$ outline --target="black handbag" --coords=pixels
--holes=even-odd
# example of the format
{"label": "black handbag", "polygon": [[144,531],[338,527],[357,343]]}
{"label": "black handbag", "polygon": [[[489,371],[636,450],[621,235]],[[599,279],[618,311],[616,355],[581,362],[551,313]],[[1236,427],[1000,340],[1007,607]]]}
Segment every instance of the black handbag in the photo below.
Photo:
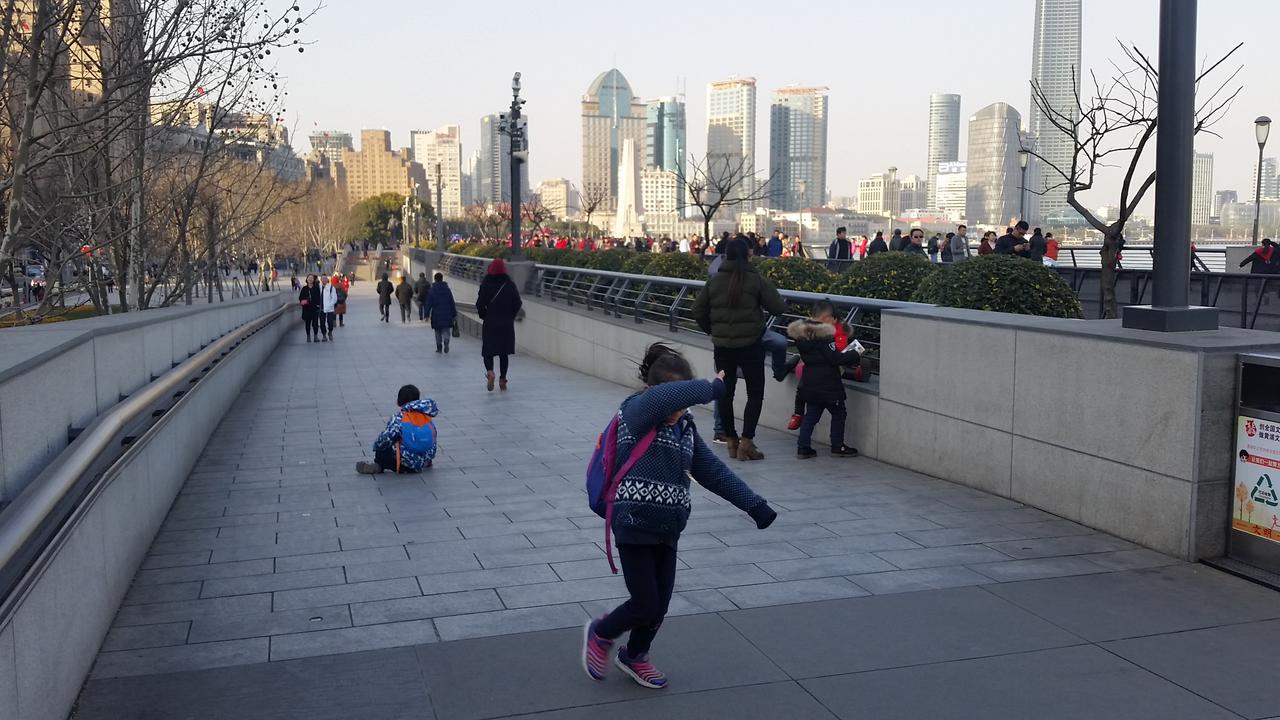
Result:
{"label": "black handbag", "polygon": [[454,338],[460,338],[461,334],[457,321],[455,320],[451,327],[451,336]]}

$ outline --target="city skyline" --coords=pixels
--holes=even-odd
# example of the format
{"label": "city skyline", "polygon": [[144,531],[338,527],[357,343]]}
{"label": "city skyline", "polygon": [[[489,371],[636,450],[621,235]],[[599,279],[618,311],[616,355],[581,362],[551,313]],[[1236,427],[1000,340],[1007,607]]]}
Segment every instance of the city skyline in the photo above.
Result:
{"label": "city skyline", "polygon": [[[739,54],[713,52],[711,46],[695,40],[697,23],[715,18],[718,32],[753,37],[782,11],[766,3],[745,2],[744,12],[722,17],[703,9],[659,2],[657,10],[675,12],[690,20],[663,41],[689,47],[689,52],[654,54],[647,51],[649,41],[640,28],[618,27],[616,43],[597,51],[573,39],[581,23],[569,12],[530,19],[530,27],[552,43],[572,43],[573,52],[534,54],[496,49],[510,32],[481,21],[492,12],[458,6],[445,6],[433,20],[457,28],[443,39],[442,50],[461,50],[483,34],[492,52],[468,61],[465,72],[426,74],[412,94],[386,76],[353,80],[354,102],[336,103],[329,82],[353,78],[350,59],[325,47],[347,36],[380,36],[361,65],[401,63],[394,39],[402,29],[368,22],[382,12],[394,13],[404,6],[391,0],[371,1],[369,14],[348,22],[323,12],[312,30],[318,46],[307,59],[318,66],[288,79],[292,103],[286,118],[298,137],[322,127],[357,133],[363,127],[386,127],[400,143],[411,129],[460,123],[464,156],[479,148],[479,117],[509,102],[510,73],[522,70],[528,110],[539,115],[538,137],[530,144],[530,175],[535,179],[563,176],[581,184],[581,91],[597,73],[613,66],[624,72],[640,100],[682,94],[686,98],[689,151],[696,156],[705,152],[705,85],[730,76],[754,76],[767,99],[776,88],[799,84],[829,86],[831,103],[828,186],[832,195],[854,195],[859,179],[893,164],[906,173],[926,175],[927,102],[931,93],[954,93],[962,96],[961,118],[994,102],[1008,102],[1025,118],[1029,111],[1034,3],[977,1],[964,6],[923,0],[917,8],[823,8],[831,22],[820,24],[801,57],[785,53]],[[1242,93],[1217,130],[1225,137],[1198,137],[1197,150],[1216,154],[1214,188],[1237,189],[1246,197],[1256,155],[1251,122],[1257,114],[1277,114],[1274,94],[1266,92],[1269,57],[1264,43],[1248,41],[1240,53]],[[1153,1],[1109,6],[1083,1],[1082,65],[1102,73],[1119,53],[1117,37],[1155,53],[1157,3]],[[953,62],[938,62],[938,53],[907,54],[891,63],[877,53],[849,53],[861,45],[892,37],[918,9],[949,29],[947,38],[960,37],[969,48]],[[1266,24],[1280,23],[1280,7],[1257,0],[1226,1],[1201,8],[1199,58],[1215,57],[1242,38],[1237,20],[1243,14]],[[1112,202],[1117,180],[1104,177],[1085,204],[1093,206]],[[758,166],[768,153],[768,126],[758,127],[755,152]],[[857,18],[860,30],[852,39],[839,28],[842,18]],[[960,157],[964,157],[968,139],[962,131]]]}

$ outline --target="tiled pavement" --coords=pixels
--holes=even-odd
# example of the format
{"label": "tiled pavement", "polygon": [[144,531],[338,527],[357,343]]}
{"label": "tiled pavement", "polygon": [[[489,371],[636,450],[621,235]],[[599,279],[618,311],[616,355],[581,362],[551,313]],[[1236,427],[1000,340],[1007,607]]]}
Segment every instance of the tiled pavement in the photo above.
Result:
{"label": "tiled pavement", "polygon": [[[626,590],[603,561],[601,521],[586,510],[580,478],[595,435],[627,390],[525,357],[514,358],[510,392],[485,393],[476,341],[456,339],[450,356],[436,356],[423,325],[377,324],[366,284],[353,293],[352,314],[335,343],[307,345],[299,330],[285,341],[217,429],[122,605],[80,701],[79,718],[394,718],[597,717],[602,708],[677,718],[1262,718],[1280,715],[1274,648],[1280,645],[1280,595],[1199,566],[1187,565],[1017,503],[865,459],[795,461],[789,436],[768,431],[760,439],[767,461],[733,466],[781,512],[776,525],[761,533],[743,514],[706,492],[696,493],[693,519],[681,545],[676,598],[654,651],[673,683],[660,695],[615,676],[602,685],[585,680],[576,657],[580,623],[616,603]],[[421,476],[360,477],[352,471],[391,411],[397,386],[412,381],[439,402],[442,450],[435,468]]]}

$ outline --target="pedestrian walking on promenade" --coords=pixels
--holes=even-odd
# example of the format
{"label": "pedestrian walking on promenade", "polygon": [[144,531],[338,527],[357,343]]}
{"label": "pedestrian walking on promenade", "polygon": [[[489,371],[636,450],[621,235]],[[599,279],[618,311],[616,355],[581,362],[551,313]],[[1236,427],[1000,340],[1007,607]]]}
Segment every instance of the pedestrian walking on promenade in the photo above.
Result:
{"label": "pedestrian walking on promenade", "polygon": [[491,262],[481,283],[476,302],[477,313],[482,321],[482,356],[486,372],[487,389],[492,392],[495,383],[494,358],[498,359],[498,385],[504,392],[508,387],[509,356],[515,353],[515,338],[514,321],[522,306],[519,290],[507,273],[505,262],[499,258]]}
{"label": "pedestrian walking on promenade", "polygon": [[391,297],[395,290],[394,286],[389,282],[387,273],[382,273],[380,281],[376,287],[376,291],[379,301],[380,318],[382,322],[389,323],[389,310],[391,302]]}
{"label": "pedestrian walking on promenade", "polygon": [[[758,460],[764,457],[754,444],[755,433],[763,405],[765,349],[763,338],[766,328],[763,311],[779,317],[786,313],[786,306],[774,285],[750,264],[746,246],[740,242],[728,243],[724,259],[694,303],[693,316],[701,329],[712,336],[716,369],[726,374],[726,394],[719,402],[718,413],[731,458]],[[741,437],[736,430],[733,405],[739,369],[743,376],[748,391]]]}
{"label": "pedestrian walking on promenade", "polygon": [[456,305],[450,288],[444,279],[443,273],[435,273],[433,282],[430,287],[425,305],[427,315],[435,334],[436,352],[448,354],[451,336],[457,320]]}
{"label": "pedestrian walking on promenade", "polygon": [[301,289],[299,295],[299,301],[302,311],[302,318],[308,343],[313,342],[313,334],[315,343],[321,341],[321,334],[319,321],[323,300],[317,277],[309,274],[306,279],[306,283]]}
{"label": "pedestrian walking on promenade", "polygon": [[414,292],[412,287],[404,276],[400,276],[399,281],[395,289],[395,296],[399,305],[402,324],[410,320],[412,312],[412,300],[414,296]]}
{"label": "pedestrian walking on promenade", "polygon": [[427,316],[426,309],[427,298],[431,283],[427,279],[425,272],[420,272],[419,277],[413,284],[413,293],[415,301],[418,303],[418,317],[419,321],[425,321]]}
{"label": "pedestrian walking on promenade", "polygon": [[586,623],[581,657],[584,669],[592,680],[604,681],[615,641],[629,631],[628,641],[612,659],[619,669],[645,688],[665,688],[668,678],[649,661],[649,651],[666,614],[674,587],[678,541],[690,515],[690,478],[749,515],[759,529],[769,528],[777,513],[714,454],[699,435],[687,408],[722,398],[726,390],[723,371],[713,380],[695,380],[687,359],[660,343],[649,347],[638,371],[646,388],[623,401],[615,421],[608,426],[616,432],[616,459],[626,458],[624,466],[604,469],[615,480],[611,502],[606,491],[602,508],[608,531],[616,541],[629,598],[608,614]]}
{"label": "pedestrian walking on promenade", "polygon": [[978,252],[979,257],[995,253],[996,231],[986,231],[983,235]]}
{"label": "pedestrian walking on promenade", "polygon": [[335,307],[335,312],[339,328],[343,327],[347,301],[349,284],[345,282],[345,279],[335,274],[332,279],[332,283],[337,293],[337,301]]}
{"label": "pedestrian walking on promenade", "polygon": [[887,252],[889,249],[887,244],[883,237],[883,231],[877,231],[868,248],[867,255],[869,256],[883,252]]}
{"label": "pedestrian walking on promenade", "polygon": [[332,341],[335,324],[336,310],[338,302],[338,289],[327,277],[323,279],[322,294],[322,307],[323,315],[320,321],[321,329],[326,341]]}

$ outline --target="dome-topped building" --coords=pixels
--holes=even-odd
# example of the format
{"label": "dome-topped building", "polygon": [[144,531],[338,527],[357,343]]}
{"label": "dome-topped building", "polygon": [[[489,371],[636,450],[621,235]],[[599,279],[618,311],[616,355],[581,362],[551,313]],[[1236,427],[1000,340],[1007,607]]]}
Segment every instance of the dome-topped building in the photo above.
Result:
{"label": "dome-topped building", "polygon": [[582,101],[583,145],[583,184],[581,190],[584,203],[590,203],[592,196],[605,195],[597,210],[601,217],[607,217],[616,207],[619,168],[622,164],[623,141],[630,138],[637,153],[644,147],[646,116],[646,105],[637,99],[624,75],[615,68],[601,73],[591,82]]}

